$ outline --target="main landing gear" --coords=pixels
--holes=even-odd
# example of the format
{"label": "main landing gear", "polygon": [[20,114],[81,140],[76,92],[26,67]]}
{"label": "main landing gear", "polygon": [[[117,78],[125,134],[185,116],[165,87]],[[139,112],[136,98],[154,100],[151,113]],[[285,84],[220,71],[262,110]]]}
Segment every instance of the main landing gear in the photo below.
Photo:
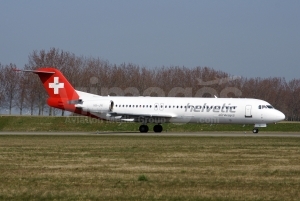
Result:
{"label": "main landing gear", "polygon": [[[142,133],[147,133],[149,129],[150,128],[146,125],[142,125],[139,127],[139,131]],[[162,132],[163,128],[159,123],[157,126],[156,124],[153,128],[153,131],[157,133],[158,133]]]}
{"label": "main landing gear", "polygon": [[153,128],[153,131],[157,133],[158,133],[162,132],[163,128],[159,123],[157,126],[156,124]]}
{"label": "main landing gear", "polygon": [[142,133],[147,133],[149,129],[147,125],[142,125],[139,127],[139,131]]}
{"label": "main landing gear", "polygon": [[254,128],[253,131],[253,133],[257,134],[259,131],[259,129],[258,128]]}

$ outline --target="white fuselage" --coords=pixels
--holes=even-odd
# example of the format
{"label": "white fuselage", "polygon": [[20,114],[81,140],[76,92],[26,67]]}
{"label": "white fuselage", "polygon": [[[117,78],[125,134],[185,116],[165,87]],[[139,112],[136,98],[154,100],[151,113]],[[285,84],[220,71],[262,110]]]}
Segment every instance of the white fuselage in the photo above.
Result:
{"label": "white fuselage", "polygon": [[164,123],[168,122],[179,123],[205,123],[216,124],[220,123],[229,124],[255,124],[256,127],[264,127],[269,123],[274,123],[282,120],[285,118],[284,114],[274,108],[266,101],[256,99],[234,98],[197,98],[175,97],[129,97],[107,96],[100,96],[77,91],[83,103],[78,106],[87,111],[100,118],[113,121],[129,121],[145,123]]}

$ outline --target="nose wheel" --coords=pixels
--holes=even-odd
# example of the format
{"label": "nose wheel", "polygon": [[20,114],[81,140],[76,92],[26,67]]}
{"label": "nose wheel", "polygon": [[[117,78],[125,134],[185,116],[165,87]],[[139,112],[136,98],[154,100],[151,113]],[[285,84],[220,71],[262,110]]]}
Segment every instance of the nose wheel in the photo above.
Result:
{"label": "nose wheel", "polygon": [[259,131],[259,129],[258,128],[254,128],[253,131],[253,133],[257,134]]}

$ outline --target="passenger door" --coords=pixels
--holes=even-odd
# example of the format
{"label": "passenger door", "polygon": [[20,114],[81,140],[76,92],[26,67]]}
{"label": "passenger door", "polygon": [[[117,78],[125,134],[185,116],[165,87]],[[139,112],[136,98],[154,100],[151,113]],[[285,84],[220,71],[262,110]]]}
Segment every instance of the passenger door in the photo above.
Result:
{"label": "passenger door", "polygon": [[245,117],[248,118],[252,118],[252,112],[251,114],[252,106],[250,105],[246,105],[245,108]]}

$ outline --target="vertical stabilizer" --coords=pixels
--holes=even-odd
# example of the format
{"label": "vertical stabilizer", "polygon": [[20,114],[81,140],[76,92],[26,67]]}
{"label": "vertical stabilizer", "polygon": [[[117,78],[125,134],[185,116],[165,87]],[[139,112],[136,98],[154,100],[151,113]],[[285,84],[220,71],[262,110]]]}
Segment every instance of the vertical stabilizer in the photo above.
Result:
{"label": "vertical stabilizer", "polygon": [[72,111],[76,110],[75,109],[74,105],[69,104],[70,100],[77,100],[79,99],[79,95],[77,93],[74,88],[65,77],[59,70],[51,67],[43,67],[45,68],[40,68],[36,70],[22,70],[20,71],[28,72],[32,72],[38,75],[44,86],[49,96],[47,102],[49,106],[61,109]]}

